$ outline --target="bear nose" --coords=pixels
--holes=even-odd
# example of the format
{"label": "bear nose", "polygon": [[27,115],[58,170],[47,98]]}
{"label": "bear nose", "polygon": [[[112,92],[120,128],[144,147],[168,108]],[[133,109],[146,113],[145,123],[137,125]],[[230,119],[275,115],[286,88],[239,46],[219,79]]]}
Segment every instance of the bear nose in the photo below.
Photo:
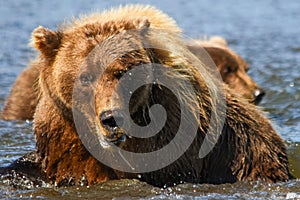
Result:
{"label": "bear nose", "polygon": [[124,139],[124,130],[119,126],[122,126],[124,121],[124,116],[121,111],[117,110],[109,110],[102,112],[100,115],[100,121],[103,127],[107,130],[107,134],[105,135],[104,136],[107,141],[112,142],[116,142],[123,141]]}
{"label": "bear nose", "polygon": [[266,94],[264,90],[260,88],[256,89],[253,93],[254,97],[254,103],[257,104],[261,101],[264,95]]}

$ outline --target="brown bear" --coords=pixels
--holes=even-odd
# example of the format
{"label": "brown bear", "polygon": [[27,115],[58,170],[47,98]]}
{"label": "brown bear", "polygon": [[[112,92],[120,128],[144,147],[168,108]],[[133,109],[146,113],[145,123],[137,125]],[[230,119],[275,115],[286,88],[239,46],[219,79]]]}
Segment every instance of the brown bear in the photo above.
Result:
{"label": "brown bear", "polygon": [[[189,50],[201,59],[203,55],[203,49],[210,55],[218,69],[224,82],[237,94],[239,94],[252,103],[258,104],[261,100],[265,93],[250,76],[246,73],[249,67],[247,63],[237,54],[228,47],[226,40],[220,37],[215,36],[210,38],[210,40],[194,40],[188,43]],[[4,108],[0,115],[0,118],[6,120],[24,120],[28,119],[32,121],[34,112],[38,99],[38,87],[36,87],[39,74],[39,66],[33,61],[19,76],[13,86],[10,94],[6,101]]]}
{"label": "brown bear", "polygon": [[[36,152],[32,153],[27,160],[40,172],[39,178],[58,185],[96,184],[110,179],[129,178],[136,178],[156,186],[166,186],[184,182],[201,183],[229,183],[245,180],[251,181],[262,180],[270,182],[285,181],[289,179],[288,161],[284,142],[274,130],[271,124],[255,106],[242,101],[229,89],[213,76],[187,48],[181,37],[181,31],[170,17],[150,6],[131,5],[80,18],[66,24],[55,32],[42,27],[35,29],[32,35],[32,44],[41,54],[35,61],[40,68],[39,83],[39,99],[34,115],[34,132],[36,136]],[[21,159],[3,171],[15,170],[24,175],[32,175],[28,170],[28,164]],[[155,136],[147,133],[162,125]],[[138,83],[145,84],[133,90]],[[157,112],[162,106],[165,111]],[[147,168],[153,164],[158,164],[152,168]],[[127,103],[127,95],[131,95]],[[132,119],[131,125],[126,123]]]}
{"label": "brown bear", "polygon": [[27,119],[32,120],[38,100],[38,87],[39,67],[37,62],[32,62],[18,77],[13,86],[9,96],[6,101],[5,105],[0,115],[0,119],[7,120],[25,120]]}
{"label": "brown bear", "polygon": [[196,56],[201,57],[202,55],[202,48],[204,48],[209,54],[215,63],[221,75],[224,82],[237,94],[239,94],[250,102],[256,104],[260,102],[265,94],[265,91],[259,87],[255,81],[247,74],[249,67],[246,61],[235,52],[228,47],[226,40],[221,37],[217,36],[213,36],[208,40],[196,40],[190,41],[188,46],[190,51],[192,51]]}

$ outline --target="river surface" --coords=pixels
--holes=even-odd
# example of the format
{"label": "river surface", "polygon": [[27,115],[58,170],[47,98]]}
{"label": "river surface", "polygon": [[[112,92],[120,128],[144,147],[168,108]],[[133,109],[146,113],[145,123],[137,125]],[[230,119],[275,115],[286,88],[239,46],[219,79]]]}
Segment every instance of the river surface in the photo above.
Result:
{"label": "river surface", "polygon": [[[277,131],[287,142],[291,171],[295,177],[300,177],[300,11],[300,1],[296,0],[283,1],[271,0],[236,1],[232,0],[198,1],[169,1],[149,0],[142,3],[154,5],[165,12],[175,19],[184,30],[187,37],[197,38],[203,35],[219,35],[227,39],[229,46],[246,59],[250,66],[249,73],[257,83],[266,90],[267,94],[260,105],[272,120]],[[160,189],[136,180],[129,180],[111,181],[95,186],[57,188],[53,186],[13,188],[0,179],[0,198],[50,198],[77,199],[81,198],[102,199],[300,199],[300,180],[296,179],[288,182],[272,184],[261,182],[241,182],[233,184],[213,185],[201,184],[183,184],[168,188]],[[33,29],[40,25],[53,29],[63,21],[79,14],[94,11],[99,11],[122,4],[138,2],[131,1],[71,0],[53,0],[49,1],[31,0],[0,0],[0,109],[4,107],[4,102],[16,78],[27,65],[28,61],[34,57],[35,53],[28,45],[30,35]],[[12,122],[0,121],[0,167],[6,166],[19,157],[35,148],[35,140],[32,129],[32,122]]]}

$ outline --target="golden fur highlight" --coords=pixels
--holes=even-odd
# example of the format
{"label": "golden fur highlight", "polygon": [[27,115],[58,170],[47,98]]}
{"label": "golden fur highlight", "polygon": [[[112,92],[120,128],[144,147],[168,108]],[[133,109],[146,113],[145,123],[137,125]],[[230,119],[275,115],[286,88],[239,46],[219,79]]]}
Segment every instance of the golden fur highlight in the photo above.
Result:
{"label": "golden fur highlight", "polygon": [[125,20],[132,21],[137,19],[141,19],[145,18],[149,20],[151,24],[151,28],[155,28],[164,29],[177,33],[181,33],[182,31],[177,25],[175,21],[170,17],[161,11],[149,5],[134,4],[136,5],[130,5],[122,6],[101,12],[101,13],[97,12],[87,15],[81,15],[78,19],[74,19],[69,23],[63,24],[61,28],[63,32],[73,31],[74,28],[78,28],[83,26],[87,24],[99,23],[103,24],[110,21],[116,21],[114,22]]}

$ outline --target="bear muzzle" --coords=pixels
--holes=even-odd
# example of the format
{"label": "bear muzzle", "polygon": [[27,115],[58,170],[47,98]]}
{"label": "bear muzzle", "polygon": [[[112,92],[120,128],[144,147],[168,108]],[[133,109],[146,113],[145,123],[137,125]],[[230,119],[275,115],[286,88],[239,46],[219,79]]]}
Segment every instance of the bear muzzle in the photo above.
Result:
{"label": "bear muzzle", "polygon": [[264,97],[266,93],[263,89],[259,88],[257,89],[255,89],[253,93],[253,97],[254,97],[253,103],[256,105],[259,104],[263,97],[263,95]]}

